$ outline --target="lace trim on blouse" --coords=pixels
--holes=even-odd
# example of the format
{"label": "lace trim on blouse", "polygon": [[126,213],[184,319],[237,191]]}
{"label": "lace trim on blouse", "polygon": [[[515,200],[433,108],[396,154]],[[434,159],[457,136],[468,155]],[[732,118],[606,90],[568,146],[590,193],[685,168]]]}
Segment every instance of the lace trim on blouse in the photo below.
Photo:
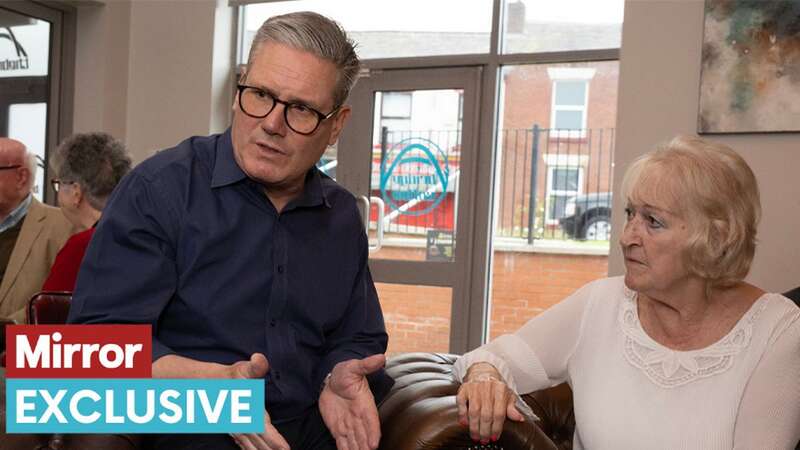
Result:
{"label": "lace trim on blouse", "polygon": [[664,388],[678,387],[696,380],[713,376],[726,371],[733,365],[734,357],[749,345],[752,337],[754,323],[768,303],[760,299],[748,310],[727,335],[715,343],[705,348],[691,351],[676,351],[663,346],[646,334],[639,320],[636,293],[625,286],[624,295],[619,314],[620,325],[625,335],[624,346],[624,355],[628,362],[643,371],[653,383]]}

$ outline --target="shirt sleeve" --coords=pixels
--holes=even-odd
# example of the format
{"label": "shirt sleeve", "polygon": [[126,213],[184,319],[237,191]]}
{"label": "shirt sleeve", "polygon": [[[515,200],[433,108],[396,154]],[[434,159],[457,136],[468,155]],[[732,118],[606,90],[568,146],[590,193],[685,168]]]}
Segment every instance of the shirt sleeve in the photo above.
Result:
{"label": "shirt sleeve", "polygon": [[734,449],[739,450],[760,448],[765,449],[794,449],[800,439],[800,320],[797,313],[786,320],[788,324],[778,328],[776,334],[754,372],[745,389],[741,405],[737,417],[734,435]]}
{"label": "shirt sleeve", "polygon": [[453,374],[458,381],[462,380],[470,366],[479,362],[486,362],[493,365],[499,372],[511,389],[520,394],[524,394],[556,385],[566,380],[568,362],[579,342],[584,319],[590,304],[591,292],[593,284],[588,284],[565,299],[529,321],[515,333],[501,336],[481,347],[460,357],[454,365]]}
{"label": "shirt sleeve", "polygon": [[81,265],[67,323],[97,324],[102,323],[118,323],[151,324],[153,332],[153,361],[173,351],[156,339],[158,318],[177,288],[177,271],[175,261],[175,246],[178,230],[178,218],[174,210],[165,200],[157,188],[133,171],[121,181],[105,209]]}
{"label": "shirt sleeve", "polygon": [[[331,334],[326,337],[326,354],[316,370],[314,378],[314,386],[321,386],[324,379],[337,363],[352,359],[360,359],[377,354],[386,353],[388,338],[378,297],[368,266],[368,244],[366,234],[362,228],[357,239],[360,250],[358,270],[351,292],[349,307],[341,322]],[[381,370],[367,377],[377,401],[386,394],[394,381]]]}

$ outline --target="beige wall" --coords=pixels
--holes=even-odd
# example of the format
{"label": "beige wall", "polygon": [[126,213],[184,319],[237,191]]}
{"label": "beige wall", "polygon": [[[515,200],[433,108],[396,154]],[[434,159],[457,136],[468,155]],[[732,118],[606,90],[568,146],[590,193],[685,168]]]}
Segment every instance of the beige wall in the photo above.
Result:
{"label": "beige wall", "polygon": [[[618,122],[614,179],[615,186],[619,186],[624,172],[630,162],[658,142],[668,139],[677,133],[695,133],[698,108],[698,94],[703,16],[703,2],[699,0],[656,1],[652,0],[626,0],[621,59]],[[707,137],[737,149],[752,167],[760,183],[764,214],[759,231],[760,243],[749,279],[767,290],[781,292],[800,284],[800,180],[796,173],[800,164],[800,133],[786,134],[715,135]],[[623,199],[618,195],[614,200],[613,243],[618,239],[623,221]],[[618,248],[613,245],[609,263],[609,274],[614,275],[623,273],[624,269]]]}
{"label": "beige wall", "polygon": [[107,5],[87,3],[77,4],[77,17],[75,83],[73,127],[75,132],[85,132],[102,130],[121,138],[126,137],[128,58],[130,27],[130,2],[113,2]]}
{"label": "beige wall", "polygon": [[234,42],[232,13],[225,0],[157,0],[114,1],[77,4],[78,16],[74,126],[75,132],[99,130],[107,131],[124,140],[138,163],[158,150],[173,146],[187,137],[223,131],[227,127],[229,106],[231,101],[230,78]]}

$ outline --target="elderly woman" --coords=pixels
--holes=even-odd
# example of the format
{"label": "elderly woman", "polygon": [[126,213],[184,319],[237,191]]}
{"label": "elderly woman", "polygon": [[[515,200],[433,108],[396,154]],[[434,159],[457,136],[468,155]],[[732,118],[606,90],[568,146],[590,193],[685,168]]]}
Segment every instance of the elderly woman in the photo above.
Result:
{"label": "elderly woman", "polygon": [[48,277],[43,285],[42,290],[60,291],[73,291],[83,256],[108,198],[119,181],[131,169],[131,161],[123,144],[108,134],[96,132],[74,135],[64,141],[57,149],[52,159],[52,165],[57,177],[50,180],[63,213],[80,231],[72,236],[58,253]]}
{"label": "elderly woman", "polygon": [[623,186],[626,219],[620,242],[626,269],[626,275],[592,282],[511,334],[503,336],[459,359],[453,370],[461,385],[457,397],[460,422],[469,428],[474,439],[489,442],[498,438],[505,419],[522,420],[525,406],[517,396],[567,381],[573,390],[576,428],[573,440],[575,449],[793,449],[800,436],[800,308],[786,298],[744,282],[754,254],[760,209],[758,187],[753,173],[743,159],[729,148],[691,137],[680,137],[636,160],[627,172]]}

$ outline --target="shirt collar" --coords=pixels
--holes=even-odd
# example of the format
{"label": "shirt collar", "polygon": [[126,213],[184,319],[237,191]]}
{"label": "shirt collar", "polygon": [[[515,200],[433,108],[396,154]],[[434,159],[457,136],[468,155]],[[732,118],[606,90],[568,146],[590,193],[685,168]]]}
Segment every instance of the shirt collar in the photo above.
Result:
{"label": "shirt collar", "polygon": [[247,177],[243,170],[239,166],[234,157],[231,135],[231,129],[229,128],[217,139],[215,163],[212,174],[211,187],[215,188],[235,183]]}
{"label": "shirt collar", "polygon": [[325,188],[323,184],[323,176],[315,165],[307,173],[305,178],[304,187],[301,195],[294,200],[288,205],[287,209],[291,209],[299,207],[313,207],[323,205],[329,208],[331,207],[326,194]]}
{"label": "shirt collar", "polygon": [[[216,149],[215,163],[212,174],[211,187],[215,188],[232,184],[248,178],[244,171],[240,168],[234,157],[231,135],[231,128],[228,128],[220,137],[217,142]],[[306,175],[304,187],[301,195],[287,205],[289,209],[300,207],[312,207],[322,205],[331,208],[326,194],[321,173],[316,167],[312,167]]]}
{"label": "shirt collar", "polygon": [[0,224],[0,233],[1,233],[17,225],[26,215],[32,202],[32,194],[29,193],[25,198]]}

